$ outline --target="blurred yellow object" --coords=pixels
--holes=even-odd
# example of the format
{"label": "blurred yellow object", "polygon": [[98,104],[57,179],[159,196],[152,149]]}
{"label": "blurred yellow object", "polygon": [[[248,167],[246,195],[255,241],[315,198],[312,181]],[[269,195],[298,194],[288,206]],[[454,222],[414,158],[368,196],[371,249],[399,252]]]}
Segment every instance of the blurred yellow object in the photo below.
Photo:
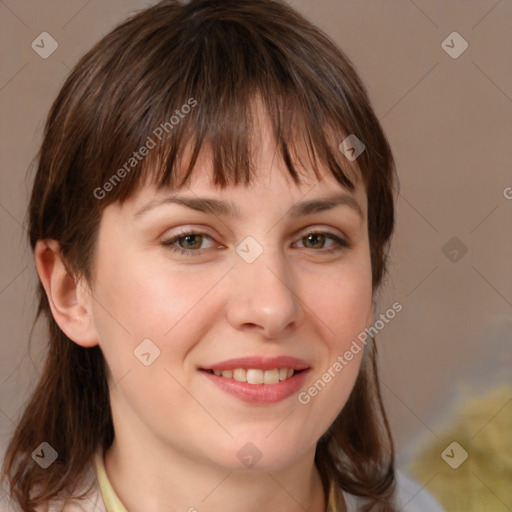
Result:
{"label": "blurred yellow object", "polygon": [[409,470],[438,500],[448,512],[507,512],[512,510],[512,386],[508,384],[493,388],[485,394],[463,400],[455,415],[455,420],[440,434],[438,439],[421,448]]}

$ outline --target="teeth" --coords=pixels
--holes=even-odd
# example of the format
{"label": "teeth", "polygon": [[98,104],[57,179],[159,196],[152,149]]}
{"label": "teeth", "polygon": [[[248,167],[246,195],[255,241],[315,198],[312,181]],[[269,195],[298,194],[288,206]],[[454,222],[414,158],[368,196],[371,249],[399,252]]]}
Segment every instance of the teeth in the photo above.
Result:
{"label": "teeth", "polygon": [[264,373],[264,384],[275,384],[279,383],[279,369],[273,369],[271,370],[265,370]]}
{"label": "teeth", "polygon": [[245,369],[235,369],[233,372],[233,379],[238,381],[241,382],[245,382],[247,381],[246,376],[247,378],[247,373]]}
{"label": "teeth", "polygon": [[248,369],[246,372],[246,378],[247,383],[252,384],[263,384],[264,382],[264,371],[259,369]]}
{"label": "teeth", "polygon": [[247,369],[240,368],[233,370],[213,370],[213,374],[226,378],[233,379],[239,382],[243,382],[251,384],[276,384],[293,376],[295,370],[284,368],[278,368],[269,370],[255,369]]}

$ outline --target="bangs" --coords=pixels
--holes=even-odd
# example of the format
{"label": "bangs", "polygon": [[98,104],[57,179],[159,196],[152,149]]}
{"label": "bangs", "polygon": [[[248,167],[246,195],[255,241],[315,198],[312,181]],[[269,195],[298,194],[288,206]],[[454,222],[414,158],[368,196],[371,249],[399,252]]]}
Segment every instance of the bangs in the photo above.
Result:
{"label": "bangs", "polygon": [[[212,182],[219,186],[250,184],[254,175],[253,146],[261,129],[256,107],[261,105],[271,127],[274,141],[284,163],[295,183],[299,184],[301,174],[313,171],[318,180],[326,168],[342,186],[353,191],[353,181],[361,170],[366,184],[367,156],[363,153],[358,160],[358,166],[348,160],[338,148],[341,141],[352,133],[363,139],[365,115],[347,92],[354,86],[342,68],[343,61],[328,39],[320,33],[313,34],[322,41],[322,51],[311,46],[300,32],[291,31],[277,15],[273,18],[275,26],[260,25],[257,17],[250,17],[247,12],[233,18],[234,6],[230,5],[231,18],[206,3],[200,19],[188,14],[186,5],[175,13],[171,24],[168,13],[157,26],[152,16],[151,25],[139,27],[134,41],[131,19],[106,38],[107,47],[123,47],[120,53],[115,52],[99,71],[97,79],[104,73],[119,80],[104,80],[98,97],[109,103],[109,110],[102,121],[92,146],[99,147],[97,163],[87,162],[94,175],[94,186],[103,189],[102,206],[114,201],[124,201],[148,181],[161,187],[179,188],[188,182],[201,151],[208,150],[213,170]],[[251,8],[241,2],[240,11]],[[124,33],[130,33],[131,42],[125,40]],[[136,22],[143,25],[144,14]],[[178,169],[184,178],[178,182]]]}
{"label": "bangs", "polygon": [[[317,179],[328,169],[342,186],[353,189],[354,185],[348,176],[355,175],[355,167],[348,162],[337,147],[339,142],[335,135],[342,133],[341,129],[335,130],[330,126],[312,126],[305,112],[300,111],[296,98],[279,97],[269,92],[255,91],[245,97],[240,95],[221,107],[215,108],[218,104],[214,95],[202,101],[193,95],[181,105],[181,114],[190,102],[196,110],[189,113],[172,130],[167,124],[170,134],[165,131],[166,122],[161,122],[145,140],[150,144],[156,143],[153,152],[149,152],[141,166],[140,173],[134,173],[131,180],[126,183],[126,193],[131,194],[134,189],[149,181],[158,188],[168,187],[178,190],[192,179],[197,161],[203,153],[207,153],[212,168],[212,182],[219,187],[251,184],[256,172],[254,155],[258,148],[261,133],[268,125],[280,156],[294,182],[300,185],[302,176],[309,177],[312,170]],[[167,118],[177,121],[176,114]],[[223,91],[217,91],[221,99]]]}

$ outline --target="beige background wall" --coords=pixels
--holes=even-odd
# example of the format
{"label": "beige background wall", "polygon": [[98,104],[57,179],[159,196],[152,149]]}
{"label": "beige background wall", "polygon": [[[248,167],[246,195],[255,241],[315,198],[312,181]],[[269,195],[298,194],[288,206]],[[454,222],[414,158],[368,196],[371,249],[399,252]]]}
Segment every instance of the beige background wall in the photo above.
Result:
{"label": "beige background wall", "polygon": [[[350,56],[363,78],[394,150],[402,188],[397,201],[398,220],[393,250],[390,280],[381,296],[380,309],[383,313],[395,300],[403,303],[403,310],[379,335],[382,364],[382,384],[401,463],[411,456],[417,439],[436,440],[442,420],[451,416],[465,386],[468,393],[479,394],[504,379],[510,382],[512,325],[512,188],[512,84],[512,1],[329,0],[295,0],[291,3],[327,32]],[[0,265],[1,344],[0,349],[0,445],[3,449],[20,407],[37,375],[37,344],[30,357],[26,355],[28,333],[34,313],[35,271],[22,228],[30,183],[25,180],[25,172],[40,143],[43,122],[52,101],[69,70],[81,54],[125,16],[148,3],[143,1],[55,0],[5,0],[0,3],[0,102],[2,115],[0,138],[0,223],[2,246]],[[51,56],[43,60],[30,46],[40,32],[49,32],[59,45]],[[458,58],[451,58],[441,44],[455,30],[469,45]],[[504,401],[487,419],[491,423],[498,414],[511,414],[512,402]],[[446,41],[454,53],[462,48],[460,40]]]}

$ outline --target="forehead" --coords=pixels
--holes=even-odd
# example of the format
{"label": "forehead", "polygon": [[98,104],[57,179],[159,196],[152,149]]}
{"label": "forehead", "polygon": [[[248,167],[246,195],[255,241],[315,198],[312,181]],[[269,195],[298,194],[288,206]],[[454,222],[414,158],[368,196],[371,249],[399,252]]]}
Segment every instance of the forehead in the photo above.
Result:
{"label": "forehead", "polygon": [[255,217],[262,218],[266,216],[280,218],[286,216],[292,218],[319,212],[341,204],[350,207],[353,215],[357,215],[360,222],[365,222],[367,215],[367,203],[365,189],[359,181],[352,192],[341,185],[328,173],[321,174],[318,179],[313,172],[303,176],[298,184],[293,181],[283,163],[274,158],[269,157],[269,166],[258,168],[249,184],[232,185],[221,187],[213,181],[211,167],[206,161],[204,165],[199,161],[187,185],[172,189],[168,187],[157,188],[154,184],[145,186],[135,194],[122,206],[131,220],[138,220],[148,212],[161,205],[175,203],[199,211],[219,216],[248,220]]}
{"label": "forehead", "polygon": [[[173,185],[158,186],[158,167],[148,169],[147,178],[138,186],[124,203],[129,207],[138,208],[141,203],[160,198],[173,193],[225,199],[231,197],[242,205],[259,201],[266,206],[276,207],[303,199],[310,199],[339,192],[344,192],[357,198],[364,216],[366,211],[366,193],[360,170],[356,163],[345,160],[343,168],[355,187],[353,191],[342,186],[335,178],[329,168],[311,155],[306,144],[299,135],[295,140],[286,142],[293,144],[293,167],[298,176],[299,183],[295,182],[276,142],[269,117],[261,102],[256,101],[253,105],[253,128],[250,132],[249,139],[250,164],[251,170],[249,183],[222,185],[215,183],[213,170],[214,164],[214,153],[211,144],[205,143],[201,148],[193,167],[182,186],[191,159],[193,142],[186,144],[180,159],[175,167]],[[337,148],[337,137],[335,133],[331,133],[330,145]],[[227,173],[232,175],[237,173],[236,165]],[[340,152],[339,158],[344,159]]]}
{"label": "forehead", "polygon": [[[191,174],[190,178],[184,186],[174,188],[175,193],[192,191],[196,193],[227,196],[232,194],[260,196],[264,198],[270,198],[277,194],[284,199],[288,196],[297,198],[307,194],[316,195],[327,192],[343,191],[352,194],[365,192],[361,176],[351,177],[355,186],[354,192],[342,186],[334,177],[328,169],[323,166],[317,166],[318,177],[311,166],[293,164],[299,176],[299,183],[295,182],[282,158],[275,148],[271,151],[262,151],[259,157],[253,163],[253,170],[249,183],[242,183],[234,185],[221,186],[214,182],[212,163],[207,156],[199,159]],[[152,191],[160,192],[153,186]],[[169,192],[168,188],[163,193]]]}

